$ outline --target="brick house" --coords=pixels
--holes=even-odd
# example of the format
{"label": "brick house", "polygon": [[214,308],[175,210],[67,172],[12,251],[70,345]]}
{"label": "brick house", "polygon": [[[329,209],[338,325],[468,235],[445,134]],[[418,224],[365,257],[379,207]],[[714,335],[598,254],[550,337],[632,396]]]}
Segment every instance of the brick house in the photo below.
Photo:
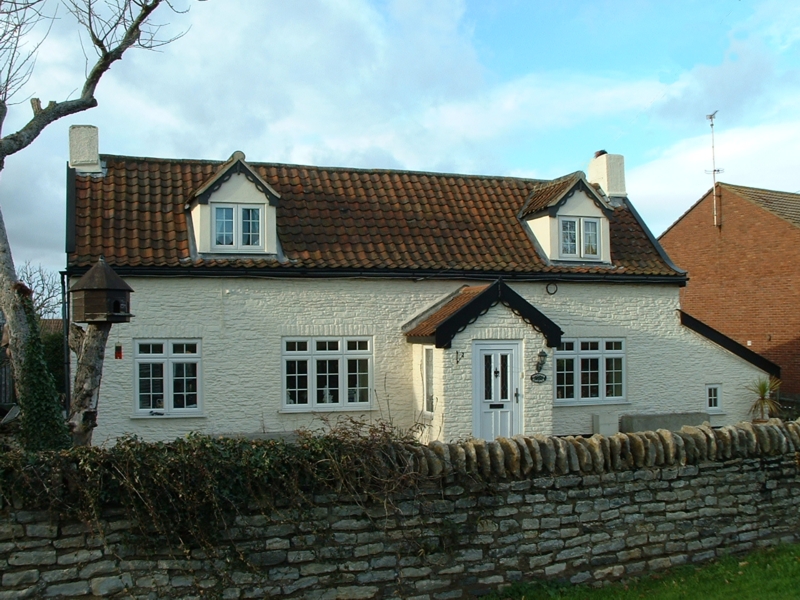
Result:
{"label": "brick house", "polygon": [[659,240],[677,264],[688,271],[689,282],[681,291],[681,304],[684,310],[779,365],[782,373],[782,394],[800,398],[800,212],[800,194],[718,183],[715,196],[711,189],[668,229],[662,235]]}
{"label": "brick house", "polygon": [[[685,280],[636,213],[625,192],[621,156],[603,155],[592,160],[588,177],[579,171],[554,180],[252,163],[237,151],[228,161],[174,160],[103,155],[75,160],[68,172],[67,273],[74,281],[102,256],[135,291],[131,298],[132,322],[114,325],[108,343],[95,440],[98,444],[129,432],[151,440],[171,439],[193,431],[220,434],[291,431],[347,416],[388,419],[403,428],[422,425],[424,439],[494,438],[499,435],[613,433],[626,418],[651,419],[650,426],[706,421],[721,424],[745,419],[749,397],[742,386],[776,366],[680,311],[679,291]],[[96,146],[96,139],[75,144],[80,150]]]}

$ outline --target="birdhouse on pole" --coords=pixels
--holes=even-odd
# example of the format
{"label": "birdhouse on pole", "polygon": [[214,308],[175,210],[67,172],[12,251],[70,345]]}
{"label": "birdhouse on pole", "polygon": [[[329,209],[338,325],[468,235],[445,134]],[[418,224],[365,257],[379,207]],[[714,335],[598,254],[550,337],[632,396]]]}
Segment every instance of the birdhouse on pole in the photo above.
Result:
{"label": "birdhouse on pole", "polygon": [[72,309],[72,321],[80,323],[94,323],[105,322],[114,323],[129,322],[132,315],[130,311],[130,294],[133,290],[105,261],[101,256],[97,263],[78,280],[70,289]]}

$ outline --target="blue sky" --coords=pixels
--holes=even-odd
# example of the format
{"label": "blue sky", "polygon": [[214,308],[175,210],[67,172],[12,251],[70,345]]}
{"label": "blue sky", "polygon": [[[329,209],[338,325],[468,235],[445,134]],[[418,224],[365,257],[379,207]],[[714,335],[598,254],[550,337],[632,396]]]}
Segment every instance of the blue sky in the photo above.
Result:
{"label": "blue sky", "polygon": [[[158,17],[171,33],[189,29],[184,37],[158,52],[133,51],[99,84],[99,107],[51,126],[34,145],[8,160],[0,182],[0,200],[17,262],[29,260],[63,268],[65,169],[68,125],[83,122],[100,126],[101,152],[142,156],[224,159],[241,149],[250,160],[337,166],[373,167],[553,178],[585,167],[596,149],[625,155],[629,196],[654,232],[659,234],[711,186],[710,132],[705,116],[717,109],[717,162],[723,182],[800,192],[797,141],[800,137],[800,4],[783,1],[595,0],[591,1],[449,0],[211,0],[202,3],[183,0],[190,13]],[[29,117],[28,96],[59,100],[80,88],[85,62],[74,24],[63,14],[41,48],[34,75],[10,115],[6,133]]]}

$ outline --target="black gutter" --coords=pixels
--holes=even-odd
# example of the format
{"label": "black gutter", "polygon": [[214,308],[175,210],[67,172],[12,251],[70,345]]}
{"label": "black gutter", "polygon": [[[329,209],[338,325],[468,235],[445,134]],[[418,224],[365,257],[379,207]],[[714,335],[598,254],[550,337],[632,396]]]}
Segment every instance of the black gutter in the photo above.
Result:
{"label": "black gutter", "polygon": [[68,418],[71,404],[71,366],[70,361],[69,338],[70,315],[69,296],[67,292],[67,285],[68,277],[66,271],[60,271],[62,299],[61,297],[63,340],[64,378],[64,388],[65,392],[64,399],[64,410]]}
{"label": "black gutter", "polygon": [[774,377],[780,379],[781,371],[780,367],[759,354],[754,352],[736,341],[679,309],[681,324],[694,331]]}
{"label": "black gutter", "polygon": [[76,248],[76,170],[67,166],[66,183],[67,190],[66,203],[66,254],[74,253]]}
{"label": "black gutter", "polygon": [[[256,278],[318,278],[322,279],[339,278],[381,279],[450,280],[464,280],[495,281],[499,278],[509,281],[534,282],[538,281],[555,282],[589,282],[670,284],[684,286],[687,280],[685,275],[661,275],[558,273],[519,273],[496,271],[455,270],[443,271],[380,269],[361,270],[353,269],[318,269],[283,267],[251,268],[223,267],[144,267],[112,265],[115,272],[122,277],[201,277]],[[78,277],[89,271],[90,266],[84,267],[67,267],[67,274],[71,277]]]}

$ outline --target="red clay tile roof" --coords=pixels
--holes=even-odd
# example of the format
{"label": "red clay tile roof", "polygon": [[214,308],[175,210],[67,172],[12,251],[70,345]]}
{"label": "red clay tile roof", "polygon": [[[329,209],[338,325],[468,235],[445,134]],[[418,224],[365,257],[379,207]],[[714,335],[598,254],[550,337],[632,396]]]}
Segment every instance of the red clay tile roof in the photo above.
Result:
{"label": "red clay tile roof", "polygon": [[723,187],[734,192],[745,199],[750,201],[781,218],[791,223],[796,226],[800,227],[800,194],[784,192],[720,183],[720,187]]}
{"label": "red clay tile roof", "polygon": [[489,285],[481,286],[465,286],[461,288],[443,305],[425,318],[411,329],[405,332],[406,337],[426,337],[434,335],[438,326],[448,318],[457,312],[463,307],[470,303],[473,299],[487,289]]}
{"label": "red clay tile roof", "polygon": [[523,218],[550,206],[556,203],[580,180],[583,175],[580,171],[551,181],[543,182],[535,187],[531,195],[520,212],[520,217]]}
{"label": "red clay tile roof", "polygon": [[492,276],[541,273],[579,275],[652,276],[684,279],[663,257],[635,214],[625,205],[615,208],[610,218],[612,264],[549,264],[539,255],[517,214],[538,189],[544,198],[569,181],[577,181],[577,174],[551,181],[516,178],[401,171],[317,167],[264,163],[247,163],[281,196],[277,210],[277,228],[283,258],[204,257],[193,254],[189,240],[188,212],[184,209],[194,193],[215,174],[223,162],[102,156],[106,169],[104,177],[76,175],[74,195],[74,245],[68,253],[68,271],[79,274],[103,255],[109,264],[130,274],[148,268],[181,267],[189,270],[254,269],[266,272],[308,271],[408,272]]}
{"label": "red clay tile roof", "polygon": [[40,330],[42,334],[46,334],[63,333],[63,323],[62,319],[57,319],[50,318],[46,319],[40,319]]}

